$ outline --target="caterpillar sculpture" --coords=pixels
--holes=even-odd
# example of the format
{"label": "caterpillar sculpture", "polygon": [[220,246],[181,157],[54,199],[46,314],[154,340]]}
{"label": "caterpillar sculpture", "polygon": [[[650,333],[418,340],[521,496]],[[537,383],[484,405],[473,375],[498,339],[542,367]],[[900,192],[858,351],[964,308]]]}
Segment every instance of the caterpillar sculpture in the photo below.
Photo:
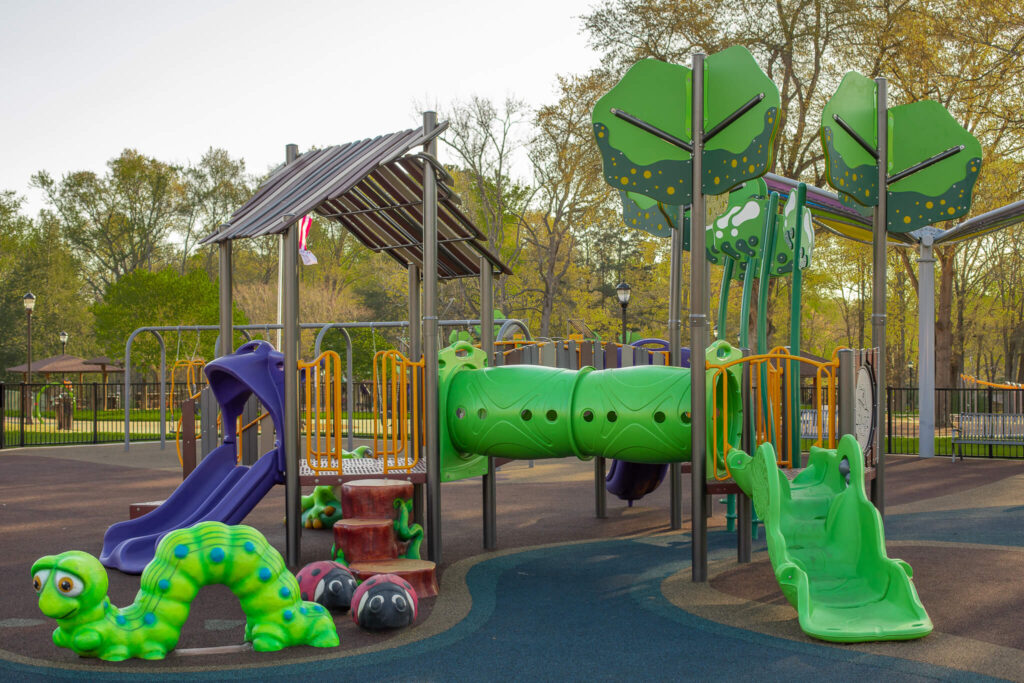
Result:
{"label": "caterpillar sculpture", "polygon": [[245,639],[258,651],[274,651],[294,645],[336,647],[340,641],[332,618],[322,605],[301,600],[297,579],[286,570],[282,557],[257,530],[247,526],[230,526],[211,521],[171,532],[161,540],[154,558],[142,573],[140,589],[133,603],[123,609],[112,605],[107,595],[108,581],[105,569],[95,557],[77,550],[37,559],[31,570],[42,613],[58,621],[53,636],[54,643],[83,656],[115,661],[131,658],[161,659],[176,646],[196,594],[204,585],[225,584],[236,594],[246,615]]}

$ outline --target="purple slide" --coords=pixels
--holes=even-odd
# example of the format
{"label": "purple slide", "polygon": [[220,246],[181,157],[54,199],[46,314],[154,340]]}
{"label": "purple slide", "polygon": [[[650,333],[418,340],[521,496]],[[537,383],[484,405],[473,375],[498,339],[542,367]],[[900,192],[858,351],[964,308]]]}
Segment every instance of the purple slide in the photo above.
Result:
{"label": "purple slide", "polygon": [[[612,460],[606,476],[606,490],[629,503],[630,508],[634,501],[656,490],[665,477],[669,466],[665,464],[635,463],[617,460]],[[635,342],[631,345],[657,351],[668,351],[670,347],[665,340],[650,338]],[[690,350],[684,346],[681,350],[681,367],[689,367]]]}
{"label": "purple slide", "polygon": [[[284,459],[277,447],[266,453],[252,467],[236,465],[237,447],[233,431],[225,436],[223,443],[206,456],[194,470],[160,507],[141,517],[114,524],[106,530],[100,560],[105,566],[134,574],[139,574],[152,559],[159,540],[168,532],[204,521],[216,520],[230,525],[240,523],[273,486],[284,482]],[[204,367],[212,391],[220,406],[224,425],[233,425],[249,396],[255,394],[271,416],[278,433],[282,433],[283,381],[283,356],[265,341],[246,343],[234,354],[216,359]]]}

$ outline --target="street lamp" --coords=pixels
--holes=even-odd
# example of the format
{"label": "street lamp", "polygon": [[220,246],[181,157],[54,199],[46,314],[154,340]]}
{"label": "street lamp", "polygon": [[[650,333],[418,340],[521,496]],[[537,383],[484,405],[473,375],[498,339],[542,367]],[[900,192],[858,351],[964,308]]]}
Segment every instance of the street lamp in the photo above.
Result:
{"label": "street lamp", "polygon": [[69,336],[66,331],[59,332],[59,338],[62,345],[62,355],[66,354],[66,346]]}
{"label": "street lamp", "polygon": [[622,340],[623,344],[629,343],[627,342],[626,311],[631,297],[631,288],[627,283],[623,282],[616,286],[616,294],[622,310]]}
{"label": "street lamp", "polygon": [[29,291],[23,298],[23,302],[27,317],[27,353],[26,376],[27,380],[25,386],[23,400],[24,412],[26,415],[26,424],[32,424],[32,414],[30,402],[30,395],[27,384],[31,379],[32,344],[31,325],[31,319],[37,297]]}

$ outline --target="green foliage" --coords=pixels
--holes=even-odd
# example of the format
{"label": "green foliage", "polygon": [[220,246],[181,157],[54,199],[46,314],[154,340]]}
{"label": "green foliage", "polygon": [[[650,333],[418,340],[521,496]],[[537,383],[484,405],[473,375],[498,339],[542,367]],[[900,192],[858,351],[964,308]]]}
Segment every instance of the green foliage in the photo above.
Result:
{"label": "green foliage", "polygon": [[[104,299],[93,307],[97,329],[97,339],[109,356],[119,358],[123,356],[126,340],[134,329],[144,326],[175,325],[216,325],[218,321],[218,287],[202,270],[191,270],[183,276],[170,267],[154,272],[140,270],[125,276],[107,288]],[[163,334],[167,348],[167,364],[169,369],[176,358],[200,357],[208,360],[213,358],[217,331],[202,332],[197,348],[197,332],[183,332],[180,338],[173,332]],[[159,348],[150,334],[138,336],[132,351],[132,365],[137,368],[159,368]],[[232,315],[235,324],[243,324],[248,321],[237,305]],[[245,339],[237,332],[231,347],[236,349]]]}

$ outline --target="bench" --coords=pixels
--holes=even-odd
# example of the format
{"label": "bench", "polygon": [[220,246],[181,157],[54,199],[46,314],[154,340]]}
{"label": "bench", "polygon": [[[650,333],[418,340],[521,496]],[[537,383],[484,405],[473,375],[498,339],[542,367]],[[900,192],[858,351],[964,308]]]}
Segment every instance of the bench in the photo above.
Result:
{"label": "bench", "polygon": [[961,413],[952,443],[954,447],[952,461],[955,462],[958,456],[963,460],[960,450],[960,445],[988,445],[990,458],[993,452],[993,446],[1001,445],[1024,446],[1024,414],[1018,413]]}

